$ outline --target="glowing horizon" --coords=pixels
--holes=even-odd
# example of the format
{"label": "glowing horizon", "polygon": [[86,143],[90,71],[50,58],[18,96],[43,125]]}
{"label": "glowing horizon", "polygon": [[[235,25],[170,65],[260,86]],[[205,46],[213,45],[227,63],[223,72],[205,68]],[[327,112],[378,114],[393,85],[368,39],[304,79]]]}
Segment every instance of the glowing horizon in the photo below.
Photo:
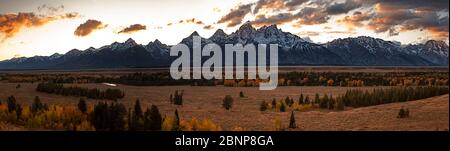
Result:
{"label": "glowing horizon", "polygon": [[[85,50],[90,47],[96,48],[116,42],[123,42],[130,37],[140,44],[146,44],[157,39],[166,44],[172,45],[177,43],[196,30],[202,37],[209,37],[218,29],[222,29],[229,35],[247,20],[253,22],[256,28],[266,24],[277,24],[283,31],[295,34],[302,38],[311,40],[317,43],[324,43],[339,38],[366,36],[401,42],[402,44],[417,43],[432,39],[443,40],[448,43],[448,1],[436,1],[447,4],[444,8],[437,4],[430,4],[428,9],[409,4],[405,8],[406,4],[388,4],[367,0],[373,3],[366,6],[366,0],[343,0],[335,2],[320,3],[314,0],[292,0],[288,1],[276,0],[247,0],[243,1],[197,0],[178,1],[174,0],[159,0],[151,1],[137,0],[133,1],[105,0],[57,1],[52,0],[16,1],[0,0],[0,56],[0,60],[21,56],[28,57],[38,55],[47,56],[57,53],[63,54],[73,49]],[[13,20],[21,13],[33,13],[37,16],[24,16],[32,18],[28,20]],[[398,16],[383,14],[388,11],[401,8],[407,11],[398,12]],[[403,22],[397,22],[395,17],[413,15],[410,19]],[[85,24],[90,29],[82,30],[75,34],[81,24]],[[434,14],[437,21],[431,19],[421,20],[416,18],[432,18]],[[67,16],[73,12],[75,16]],[[320,15],[327,12],[326,16]],[[416,0],[418,4],[421,0]]]}

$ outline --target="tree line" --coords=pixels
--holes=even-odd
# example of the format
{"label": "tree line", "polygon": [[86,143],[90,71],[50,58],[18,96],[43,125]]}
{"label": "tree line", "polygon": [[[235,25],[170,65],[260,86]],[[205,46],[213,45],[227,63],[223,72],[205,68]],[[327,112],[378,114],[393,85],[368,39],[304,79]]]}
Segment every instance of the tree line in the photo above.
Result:
{"label": "tree line", "polygon": [[348,90],[344,95],[337,98],[339,100],[343,102],[346,106],[357,107],[361,107],[388,103],[409,101],[423,99],[435,96],[437,96],[449,93],[449,87],[441,86],[428,86],[424,87],[400,87],[383,89],[383,88],[376,89],[371,92],[367,91],[357,90],[359,89],[352,90]]}
{"label": "tree line", "polygon": [[[279,73],[279,77],[278,86],[339,86],[348,87],[371,86],[448,86],[448,72],[310,72],[304,71],[306,72],[287,72]],[[186,79],[176,80],[172,79],[169,72],[165,72],[145,73],[137,72],[135,73],[125,74],[118,76],[95,76],[83,75],[79,76],[67,74],[58,74],[54,75],[50,74],[41,74],[19,75],[15,74],[5,75],[3,79],[7,80],[10,82],[34,82],[71,83],[114,83],[130,85],[144,86],[182,85],[203,86],[211,86],[220,85],[240,87],[245,87],[258,86],[262,80],[258,79],[254,80],[244,79],[239,80],[237,79],[214,79],[210,80],[198,79]]]}
{"label": "tree line", "polygon": [[125,94],[122,90],[118,89],[111,89],[109,88],[105,90],[100,90],[96,88],[92,88],[92,89],[74,86],[66,87],[63,86],[63,84],[51,83],[39,83],[36,89],[36,90],[40,92],[44,92],[52,94],[57,94],[67,96],[84,96],[91,99],[101,99],[116,100],[124,97],[126,95]]}

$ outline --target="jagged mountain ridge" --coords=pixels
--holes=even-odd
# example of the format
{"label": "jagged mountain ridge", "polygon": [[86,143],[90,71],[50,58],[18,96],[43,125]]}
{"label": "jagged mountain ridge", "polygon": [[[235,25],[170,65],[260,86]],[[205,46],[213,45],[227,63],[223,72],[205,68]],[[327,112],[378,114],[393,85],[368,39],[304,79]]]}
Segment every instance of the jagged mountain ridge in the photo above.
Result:
{"label": "jagged mountain ridge", "polygon": [[[213,42],[224,48],[224,44],[234,44],[239,43],[244,44],[278,44],[279,48],[279,65],[338,65],[361,66],[448,66],[448,45],[444,42],[431,40],[423,44],[418,44],[402,46],[396,43],[375,38],[363,36],[350,38],[336,39],[327,43],[321,44],[317,44],[309,42],[295,35],[288,32],[284,32],[275,25],[266,26],[256,29],[248,22],[231,34],[226,34],[223,30],[219,29],[209,38],[202,38],[202,46]],[[85,50],[74,49],[64,54],[54,54],[50,56],[36,56],[28,58],[23,57],[0,61],[0,69],[74,69],[117,68],[150,67],[168,67],[174,58],[169,56],[170,45],[162,44],[158,39],[145,45],[138,44],[131,38],[122,43],[116,42],[96,49],[92,47]],[[185,38],[180,42],[192,47],[192,37],[200,35],[194,31],[191,35]]]}

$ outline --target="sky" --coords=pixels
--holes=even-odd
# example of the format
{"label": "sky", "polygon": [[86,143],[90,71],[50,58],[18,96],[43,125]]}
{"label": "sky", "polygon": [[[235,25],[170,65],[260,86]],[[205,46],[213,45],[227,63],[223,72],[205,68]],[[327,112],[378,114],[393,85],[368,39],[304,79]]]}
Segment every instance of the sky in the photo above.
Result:
{"label": "sky", "polygon": [[47,56],[56,53],[62,54],[73,49],[85,50],[90,47],[96,48],[116,42],[123,42],[129,38],[133,38],[137,43],[146,44],[157,39],[166,44],[172,45],[176,44],[196,30],[203,37],[209,37],[218,29],[222,29],[229,35],[241,25],[249,20],[255,28],[275,24],[284,31],[289,32],[316,43],[324,43],[339,38],[367,36],[408,44],[422,43],[428,40],[442,40],[448,43],[449,23],[449,0],[301,0],[175,0],[45,0],[0,0],[0,60],[9,59],[15,57],[29,57],[37,55]]}

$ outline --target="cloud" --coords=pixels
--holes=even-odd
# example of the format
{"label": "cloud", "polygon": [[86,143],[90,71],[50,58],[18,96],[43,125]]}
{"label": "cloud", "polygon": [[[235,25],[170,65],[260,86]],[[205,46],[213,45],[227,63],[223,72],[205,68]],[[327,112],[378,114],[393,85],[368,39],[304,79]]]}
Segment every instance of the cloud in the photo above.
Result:
{"label": "cloud", "polygon": [[355,8],[360,8],[362,5],[363,4],[359,1],[351,0],[347,0],[341,3],[335,3],[330,6],[329,5],[326,9],[326,12],[330,15],[335,15],[347,13],[352,10],[357,9]]}
{"label": "cloud", "polygon": [[49,14],[53,13],[56,13],[64,11],[64,5],[54,6],[46,4],[44,4],[40,6],[36,9],[40,12],[51,13]]}
{"label": "cloud", "polygon": [[260,1],[256,2],[255,7],[253,10],[253,14],[257,14],[260,10],[278,10],[286,8],[285,1],[283,0],[258,0]]}
{"label": "cloud", "polygon": [[337,23],[343,24],[347,26],[350,29],[348,30],[352,30],[357,27],[362,27],[364,24],[362,22],[370,20],[373,16],[374,15],[368,12],[363,12],[357,11],[352,14],[354,15],[350,15],[343,17],[345,18],[339,19],[338,18]]}
{"label": "cloud", "polygon": [[96,30],[102,29],[107,27],[107,24],[103,24],[102,22],[95,20],[89,19],[84,23],[79,25],[74,32],[74,35],[82,37],[89,35],[91,33]]}
{"label": "cloud", "polygon": [[285,4],[286,6],[290,8],[290,10],[293,10],[294,9],[298,6],[302,5],[302,4],[307,2],[310,0],[288,0]]}
{"label": "cloud", "polygon": [[330,18],[330,16],[326,13],[324,9],[321,8],[305,7],[300,12],[295,15],[296,17],[296,18],[300,19],[296,24],[296,26],[307,25],[311,25],[327,23]]}
{"label": "cloud", "polygon": [[175,24],[193,24],[202,25],[206,24],[202,21],[198,20],[195,18],[191,18],[189,19],[182,19],[174,23],[167,23],[167,26],[171,26]]}
{"label": "cloud", "polygon": [[260,15],[256,16],[255,20],[250,22],[253,24],[251,25],[259,26],[275,24],[281,24],[286,23],[291,21],[295,18],[292,14],[288,13],[282,13],[272,16],[266,17],[266,15]]}
{"label": "cloud", "polygon": [[311,37],[318,36],[321,34],[319,32],[313,31],[301,31],[303,32],[299,32],[298,35],[300,35],[302,37]]}
{"label": "cloud", "polygon": [[229,13],[224,16],[222,16],[218,22],[219,23],[227,23],[228,28],[229,27],[233,27],[237,25],[241,24],[245,16],[251,12],[251,6],[254,4],[248,4],[244,5],[240,5],[237,7],[233,9],[231,9]]}
{"label": "cloud", "polygon": [[130,26],[123,29],[118,32],[118,34],[124,33],[127,34],[135,32],[142,30],[146,30],[146,26],[141,24],[132,24],[134,25],[130,25]]}
{"label": "cloud", "polygon": [[201,21],[196,21],[196,24],[200,25],[204,25],[205,24]]}
{"label": "cloud", "polygon": [[439,17],[436,13],[432,12],[429,12],[425,11],[427,12],[420,12],[416,14],[419,18],[412,19],[408,20],[406,20],[404,24],[399,27],[399,32],[414,30],[424,30],[430,33],[435,39],[444,40],[448,38],[449,34],[449,16]]}
{"label": "cloud", "polygon": [[398,9],[411,9],[426,10],[430,11],[447,10],[448,12],[449,1],[447,0],[431,0],[433,1],[427,0],[367,0],[367,1],[369,5],[376,4],[381,4],[391,9],[389,10]]}
{"label": "cloud", "polygon": [[302,25],[311,25],[327,23],[330,17],[326,13],[323,8],[305,7],[299,11],[299,12],[295,14],[289,13],[281,13],[271,16],[266,17],[266,15],[260,15],[256,16],[254,21],[252,21],[252,24],[258,26],[276,24],[282,24],[287,23],[298,20],[297,21],[294,25],[294,26],[299,27]]}
{"label": "cloud", "polygon": [[78,13],[69,13],[57,15],[42,15],[36,14],[32,12],[21,12],[17,13],[0,14],[0,33],[4,34],[0,41],[1,42],[5,42],[3,41],[14,36],[24,28],[36,27],[44,25],[52,21],[63,19],[69,19],[74,18],[79,16]]}
{"label": "cloud", "polygon": [[442,39],[448,36],[448,10],[449,0],[381,0],[344,0],[336,2],[325,0],[259,0],[253,3],[241,4],[229,11],[228,13],[221,17],[218,23],[226,23],[228,27],[233,27],[242,23],[243,19],[249,14],[254,14],[254,19],[251,23],[256,26],[291,23],[295,27],[300,27],[303,25],[309,25],[326,24],[332,17],[344,14],[347,15],[336,22],[347,26],[350,32],[356,28],[365,28],[373,31],[376,33],[387,33],[391,36],[397,35],[401,32],[413,30],[420,30],[428,32],[436,38]]}
{"label": "cloud", "polygon": [[202,28],[208,30],[214,29],[215,28],[211,25],[207,25]]}
{"label": "cloud", "polygon": [[[399,2],[394,3],[390,2],[380,2],[375,5],[375,11],[376,15],[371,19],[367,26],[368,29],[372,30],[377,33],[382,33],[387,32],[391,36],[398,35],[399,32],[403,32],[413,30],[424,30],[432,34],[434,38],[439,39],[445,39],[448,35],[448,8],[442,8],[433,3],[427,5],[419,6],[415,4],[409,4],[399,5]],[[447,14],[443,16],[439,15],[439,11],[447,10]]]}

